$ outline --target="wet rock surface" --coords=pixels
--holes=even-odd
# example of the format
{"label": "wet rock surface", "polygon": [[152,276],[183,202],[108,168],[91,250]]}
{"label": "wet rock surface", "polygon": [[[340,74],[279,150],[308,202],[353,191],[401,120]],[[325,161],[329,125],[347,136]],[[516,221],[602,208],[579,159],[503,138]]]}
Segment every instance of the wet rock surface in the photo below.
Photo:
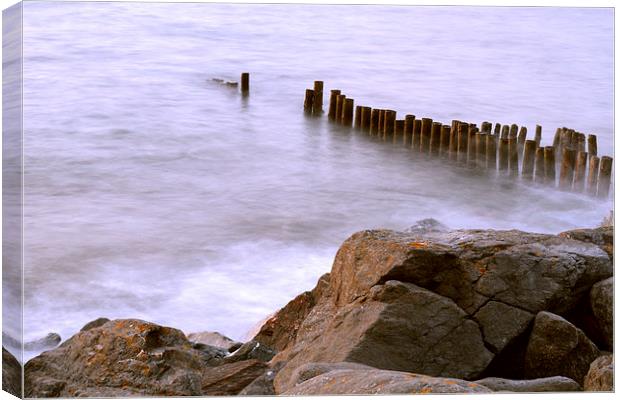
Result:
{"label": "wet rock surface", "polygon": [[22,370],[21,365],[17,359],[8,351],[2,346],[2,390],[6,391],[18,397],[22,397],[21,383],[22,381]]}
{"label": "wet rock surface", "polygon": [[614,390],[613,379],[614,381],[614,358],[612,354],[608,355],[604,355],[599,357],[591,363],[589,370],[584,380],[584,391],[606,391],[610,392]]}
{"label": "wet rock surface", "polygon": [[607,349],[613,350],[613,289],[613,277],[594,284],[590,292],[590,302],[592,311],[602,334],[602,338]]}

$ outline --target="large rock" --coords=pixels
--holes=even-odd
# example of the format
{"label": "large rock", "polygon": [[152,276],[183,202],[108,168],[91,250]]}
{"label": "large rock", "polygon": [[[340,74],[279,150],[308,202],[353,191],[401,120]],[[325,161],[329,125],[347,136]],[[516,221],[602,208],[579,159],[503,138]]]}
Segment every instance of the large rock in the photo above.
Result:
{"label": "large rock", "polygon": [[[25,366],[25,389],[27,397],[71,397],[82,396],[95,397],[168,396],[203,395],[207,393],[218,393],[235,394],[236,389],[240,390],[264,371],[265,364],[257,360],[214,367],[210,366],[213,354],[194,348],[181,331],[139,320],[114,320],[78,333],[54,350],[48,351],[30,360]],[[235,373],[244,384],[229,383],[236,380]]]}
{"label": "large rock", "polygon": [[370,370],[357,369],[353,370],[334,370],[307,380],[283,393],[288,396],[299,395],[342,395],[395,394],[440,393],[487,393],[491,391],[484,386],[458,379],[450,378],[439,378],[403,372],[383,370]]}
{"label": "large rock", "polygon": [[536,317],[525,355],[525,374],[527,378],[537,378],[555,376],[564,376],[573,379],[583,386],[584,378],[590,367],[591,362],[600,355],[600,351],[586,336],[582,331],[560,316],[547,312],[539,312]]}
{"label": "large rock", "polygon": [[478,322],[482,329],[483,336],[485,341],[495,353],[502,351],[510,342],[513,338],[517,337],[527,329],[533,318],[533,314],[518,308],[509,306],[503,303],[493,301],[489,301],[474,315],[474,319]]}
{"label": "large rock", "polygon": [[591,363],[589,370],[584,381],[584,391],[608,391],[610,392],[614,390],[613,379],[614,381],[614,358],[612,354],[608,355],[604,355],[599,357]]}
{"label": "large rock", "polygon": [[301,337],[312,342],[301,342],[288,353],[274,358],[278,361],[288,358],[288,362],[275,378],[276,393],[281,393],[292,387],[294,370],[304,364],[316,362],[355,362],[378,368],[468,379],[479,375],[492,359],[493,355],[484,345],[479,327],[451,300],[414,285],[395,281],[389,281],[384,284],[373,287],[367,295],[339,309],[330,321],[320,329],[315,328],[314,334]]}
{"label": "large rock", "polygon": [[85,331],[99,327],[105,324],[111,320],[105,317],[100,317],[85,324],[80,330],[81,331]]}
{"label": "large rock", "polygon": [[22,399],[22,391],[21,387],[22,379],[22,369],[21,365],[13,355],[2,346],[2,390],[6,391]]}
{"label": "large rock", "polygon": [[526,380],[515,380],[493,377],[488,377],[474,382],[495,391],[522,392],[555,392],[576,391],[580,391],[581,389],[580,385],[572,379],[560,376],[554,376],[556,377],[551,377]]}
{"label": "large rock", "polygon": [[274,350],[255,340],[245,343],[238,349],[234,352],[223,359],[223,363],[229,363],[252,359],[260,360],[266,362],[270,361],[274,356],[276,354]]}
{"label": "large rock", "polygon": [[605,251],[613,261],[613,242],[614,236],[613,229],[613,225],[609,226],[604,226],[592,229],[579,229],[563,232],[559,236],[595,244]]}
{"label": "large rock", "polygon": [[613,277],[612,277],[597,283],[593,286],[590,292],[590,302],[593,313],[601,330],[602,336],[606,346],[609,350],[613,350],[613,299]]}
{"label": "large rock", "polygon": [[377,370],[374,368],[363,364],[348,362],[338,362],[336,363],[311,363],[305,364],[295,369],[292,374],[288,386],[292,387],[317,376],[335,370],[357,370],[361,369],[368,370],[368,369]]}
{"label": "large rock", "polygon": [[222,348],[230,352],[234,351],[244,344],[237,342],[218,332],[205,331],[205,332],[190,333],[187,337],[192,342]]}

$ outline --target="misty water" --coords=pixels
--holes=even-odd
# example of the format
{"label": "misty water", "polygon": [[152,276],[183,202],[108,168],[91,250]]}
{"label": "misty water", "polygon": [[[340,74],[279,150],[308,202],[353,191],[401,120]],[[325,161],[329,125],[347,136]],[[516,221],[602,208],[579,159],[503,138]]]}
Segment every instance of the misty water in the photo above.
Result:
{"label": "misty water", "polygon": [[[241,341],[262,320],[300,292],[311,289],[320,275],[329,271],[338,246],[355,231],[374,228],[404,229],[423,218],[434,218],[453,228],[493,228],[555,233],[572,228],[596,226],[613,206],[611,200],[602,201],[503,178],[493,179],[416,155],[411,151],[329,123],[326,118],[307,118],[302,111],[304,90],[317,78],[325,81],[325,104],[330,89],[339,88],[358,104],[395,109],[401,119],[406,112],[450,124],[450,120],[526,125],[532,136],[536,124],[543,125],[543,144],[550,144],[557,126],[598,135],[599,155],[613,155],[613,9],[251,5],[27,2],[24,6],[24,251],[25,273],[24,325],[26,341],[56,331],[66,339],[95,317],[144,319],[190,332],[213,329]],[[242,70],[251,72],[251,94],[243,98],[238,90],[213,82],[213,78],[238,80]]]}

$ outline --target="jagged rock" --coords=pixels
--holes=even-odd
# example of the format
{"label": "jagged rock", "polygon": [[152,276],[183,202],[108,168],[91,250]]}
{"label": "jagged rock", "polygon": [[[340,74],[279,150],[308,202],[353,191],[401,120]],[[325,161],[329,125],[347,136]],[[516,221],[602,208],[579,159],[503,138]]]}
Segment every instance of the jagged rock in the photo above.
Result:
{"label": "jagged rock", "polygon": [[589,369],[591,362],[600,355],[600,351],[586,336],[582,331],[560,316],[547,312],[539,312],[536,317],[525,355],[525,377],[530,378],[537,378],[555,376],[563,376],[568,377],[583,385],[584,378]]}
{"label": "jagged rock", "polygon": [[487,388],[474,383],[452,378],[439,378],[403,372],[383,370],[334,370],[314,377],[282,393],[287,396],[298,395],[330,395],[351,394],[355,395],[374,394],[405,394],[428,393],[487,393],[491,391]]}
{"label": "jagged rock", "polygon": [[486,387],[494,391],[523,392],[555,392],[576,391],[580,391],[581,389],[580,385],[572,379],[560,376],[554,376],[556,377],[551,377],[526,380],[514,380],[494,377],[490,377],[475,381],[476,383]]}
{"label": "jagged rock", "polygon": [[338,362],[336,363],[310,363],[302,365],[294,370],[287,385],[288,387],[292,387],[317,376],[335,370],[357,370],[361,369],[368,370],[378,370],[374,368],[363,364],[348,362]]}
{"label": "jagged rock", "polygon": [[283,367],[283,363],[279,362],[269,366],[269,367],[263,374],[258,377],[242,390],[238,393],[241,396],[260,395],[265,396],[271,396],[275,395],[274,380],[277,372]]}
{"label": "jagged rock", "polygon": [[232,363],[226,364],[206,370],[202,378],[202,395],[211,396],[215,396],[219,395],[224,396],[237,395],[239,392],[264,373],[267,368],[266,363],[253,359]]}
{"label": "jagged rock", "polygon": [[208,345],[201,343],[190,342],[193,348],[201,352],[202,358],[205,363],[210,366],[215,366],[220,365],[225,357],[229,355],[228,351],[222,348]]}
{"label": "jagged rock", "polygon": [[6,391],[22,399],[21,381],[22,383],[22,370],[21,365],[17,359],[8,351],[2,346],[2,390]]}
{"label": "jagged rock", "polygon": [[[379,368],[461,378],[471,378],[483,371],[493,357],[492,353],[485,348],[478,326],[451,300],[414,285],[395,281],[390,281],[371,289],[368,295],[338,310],[329,322],[309,335],[298,337],[301,342],[287,354],[276,356],[275,361],[288,359],[288,363],[277,375],[275,381],[276,393],[281,393],[289,389],[293,372],[301,365],[314,362],[355,362]],[[319,316],[323,310],[319,308]]]}
{"label": "jagged rock", "polygon": [[189,341],[196,343],[212,346],[224,349],[230,352],[234,351],[239,348],[243,345],[243,343],[237,342],[225,336],[218,332],[210,332],[206,331],[206,332],[191,333],[187,336]]}
{"label": "jagged rock", "polygon": [[593,313],[601,330],[603,339],[608,349],[613,349],[613,277],[611,277],[595,284],[590,291],[590,302]]}
{"label": "jagged rock", "polygon": [[268,347],[255,340],[253,340],[244,344],[237,350],[233,353],[227,356],[222,360],[226,363],[231,363],[245,360],[254,359],[260,360],[266,362],[270,361],[274,357],[276,353],[275,351]]}
{"label": "jagged rock", "polygon": [[584,391],[613,391],[614,389],[613,385],[614,375],[614,365],[613,367],[614,359],[613,354],[601,356],[594,360],[591,364],[588,372],[584,380]]}
{"label": "jagged rock", "polygon": [[581,241],[592,243],[597,245],[605,251],[613,262],[613,225],[609,226],[605,226],[592,229],[580,229],[568,231],[559,234],[559,236]]}
{"label": "jagged rock", "polygon": [[291,342],[295,339],[299,327],[303,321],[310,312],[329,285],[329,274],[325,274],[319,278],[316,287],[311,291],[307,291],[299,295],[276,313],[264,323],[253,339],[277,351],[281,351]]}
{"label": "jagged rock", "polygon": [[489,301],[474,315],[474,319],[478,322],[482,330],[484,341],[490,345],[495,353],[502,351],[511,340],[519,335],[526,330],[534,315],[526,311],[495,301]]}
{"label": "jagged rock", "polygon": [[109,319],[104,317],[101,317],[89,322],[83,326],[80,330],[81,331],[86,331],[95,328],[99,327],[110,321]]}

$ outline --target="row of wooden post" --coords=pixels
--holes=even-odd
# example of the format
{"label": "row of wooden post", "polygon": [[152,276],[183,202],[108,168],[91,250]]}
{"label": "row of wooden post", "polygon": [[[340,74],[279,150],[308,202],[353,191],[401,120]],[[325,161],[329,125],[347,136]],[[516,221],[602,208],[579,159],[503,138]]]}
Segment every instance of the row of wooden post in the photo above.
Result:
{"label": "row of wooden post", "polygon": [[[485,120],[478,129],[476,124],[453,120],[450,126],[428,118],[418,118],[408,113],[404,119],[396,119],[397,114],[394,110],[373,108],[366,106],[354,106],[354,99],[347,97],[336,89],[330,92],[328,119],[334,123],[355,128],[394,143],[399,143],[431,156],[442,157],[477,169],[497,170],[507,175],[555,187],[568,191],[583,192],[606,199],[609,193],[613,158],[606,156],[598,157],[596,135],[586,135],[564,127],[557,129],[552,146],[541,146],[542,127],[537,124],[534,139],[527,140],[527,128],[515,124],[509,125],[493,124]],[[307,89],[304,105],[305,112],[312,115],[322,115],[323,81],[314,81],[314,89]]]}

